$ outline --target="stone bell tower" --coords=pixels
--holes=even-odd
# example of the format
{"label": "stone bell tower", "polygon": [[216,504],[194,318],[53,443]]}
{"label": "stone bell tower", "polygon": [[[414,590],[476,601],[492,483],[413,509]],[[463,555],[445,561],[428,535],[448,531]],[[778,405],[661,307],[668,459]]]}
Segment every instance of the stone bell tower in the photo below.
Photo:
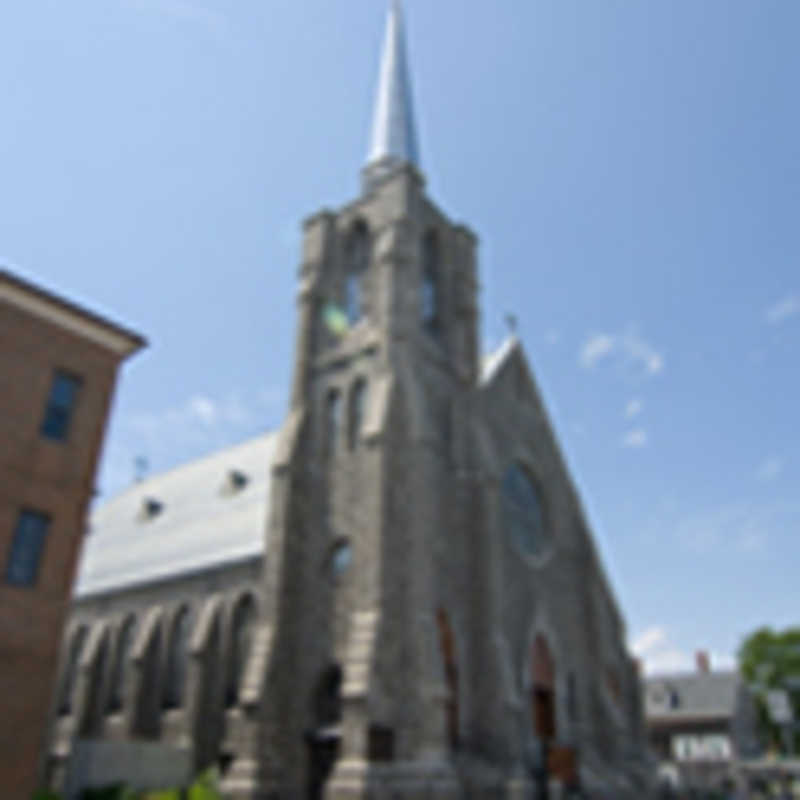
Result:
{"label": "stone bell tower", "polygon": [[389,12],[369,152],[359,197],[338,211],[321,211],[305,221],[299,280],[296,359],[289,412],[274,459],[265,569],[266,618],[256,642],[242,695],[242,736],[248,754],[235,762],[223,788],[227,796],[239,798],[367,798],[386,790],[392,798],[460,797],[452,756],[459,726],[448,667],[445,607],[459,601],[442,597],[447,534],[461,492],[458,476],[467,473],[465,424],[478,374],[475,237],[466,227],[452,224],[427,197],[419,162],[401,10],[396,1]]}

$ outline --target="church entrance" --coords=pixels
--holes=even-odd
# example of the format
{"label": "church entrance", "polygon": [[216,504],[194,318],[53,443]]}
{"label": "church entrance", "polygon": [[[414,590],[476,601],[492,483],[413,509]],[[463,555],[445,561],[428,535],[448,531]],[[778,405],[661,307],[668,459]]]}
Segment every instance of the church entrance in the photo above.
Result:
{"label": "church entrance", "polygon": [[447,689],[446,711],[447,719],[447,730],[449,743],[452,749],[458,749],[459,740],[458,670],[456,658],[455,639],[447,614],[440,608],[437,612],[437,623],[441,653],[444,664],[444,673]]}
{"label": "church entrance", "polygon": [[549,741],[555,738],[556,732],[555,693],[555,674],[553,662],[547,642],[543,635],[538,634],[534,642],[532,656],[532,719],[535,733],[541,741]]}
{"label": "church entrance", "polygon": [[338,756],[341,733],[341,694],[342,670],[338,664],[333,664],[324,671],[316,687],[312,697],[312,712],[315,725],[305,733],[306,743],[308,750],[308,769],[307,800],[322,800],[325,783],[330,775]]}
{"label": "church entrance", "polygon": [[546,640],[543,635],[538,634],[533,644],[531,656],[531,718],[537,746],[535,762],[533,766],[533,776],[536,787],[536,796],[542,800],[547,800],[549,793],[548,783],[549,777],[550,747],[556,733],[555,694],[555,678],[553,660]]}

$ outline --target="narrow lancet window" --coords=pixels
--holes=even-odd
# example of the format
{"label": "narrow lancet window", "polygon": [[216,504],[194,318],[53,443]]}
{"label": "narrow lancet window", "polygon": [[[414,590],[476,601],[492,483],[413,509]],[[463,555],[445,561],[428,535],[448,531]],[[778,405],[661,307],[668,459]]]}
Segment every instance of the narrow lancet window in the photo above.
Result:
{"label": "narrow lancet window", "polygon": [[188,607],[184,606],[178,612],[174,619],[168,645],[166,671],[162,701],[162,707],[166,709],[179,708],[183,705],[186,680],[188,676],[188,652],[190,637],[190,613]]}
{"label": "narrow lancet window", "polygon": [[134,617],[128,617],[122,626],[119,633],[117,643],[117,650],[112,674],[110,691],[108,697],[108,713],[120,712],[124,704],[124,694],[126,673],[132,650],[135,630],[135,621]]}
{"label": "narrow lancet window", "polygon": [[357,446],[363,424],[366,399],[367,386],[366,382],[363,378],[359,378],[354,384],[350,394],[349,404],[348,435],[348,445],[351,450]]}
{"label": "narrow lancet window", "polygon": [[426,331],[434,336],[439,336],[441,325],[441,313],[439,247],[435,232],[428,232],[423,239],[422,255],[421,312],[422,324]]}
{"label": "narrow lancet window", "polygon": [[364,313],[363,280],[369,261],[369,236],[367,226],[360,221],[355,224],[350,234],[347,244],[346,261],[347,272],[345,286],[345,309],[350,326],[356,324],[362,317]]}
{"label": "narrow lancet window", "polygon": [[327,458],[335,451],[339,433],[341,413],[341,395],[337,389],[330,389],[326,397],[325,410],[324,453]]}
{"label": "narrow lancet window", "polygon": [[228,678],[226,690],[226,707],[233,707],[237,702],[252,643],[256,616],[256,608],[253,599],[250,595],[246,595],[238,601],[233,615],[232,636]]}

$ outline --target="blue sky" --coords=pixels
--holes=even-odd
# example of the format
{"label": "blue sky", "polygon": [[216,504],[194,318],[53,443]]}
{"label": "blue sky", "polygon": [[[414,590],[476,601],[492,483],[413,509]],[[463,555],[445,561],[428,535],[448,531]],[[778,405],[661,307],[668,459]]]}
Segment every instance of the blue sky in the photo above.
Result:
{"label": "blue sky", "polygon": [[[689,667],[694,649],[707,647],[719,664],[730,658],[744,633],[759,624],[797,623],[800,516],[797,408],[800,335],[798,102],[800,4],[778,0],[641,2],[405,0],[422,163],[433,199],[479,234],[485,348],[502,341],[505,314],[513,311],[627,619],[631,643],[652,670]],[[354,197],[366,148],[386,4],[378,1],[81,0],[11,4],[0,27],[0,175],[0,255],[21,273],[142,331],[152,345],[124,367],[99,482],[105,496],[130,483],[138,454],[156,471],[279,424],[285,411],[294,337],[294,300],[300,220],[321,207],[342,205]]]}

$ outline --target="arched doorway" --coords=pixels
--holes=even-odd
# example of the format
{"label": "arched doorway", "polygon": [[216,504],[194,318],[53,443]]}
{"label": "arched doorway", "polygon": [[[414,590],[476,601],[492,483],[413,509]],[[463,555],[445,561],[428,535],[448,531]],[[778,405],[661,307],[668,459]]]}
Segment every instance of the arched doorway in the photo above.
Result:
{"label": "arched doorway", "polygon": [[556,737],[555,690],[555,671],[552,656],[546,639],[542,634],[538,634],[533,644],[531,665],[532,673],[532,691],[531,695],[532,709],[532,719],[535,733],[541,741],[550,741]]}
{"label": "arched doorway", "polygon": [[321,800],[325,783],[332,771],[338,755],[340,738],[342,669],[338,664],[331,664],[322,674],[315,687],[311,700],[314,725],[306,734],[309,755],[307,800]]}
{"label": "arched doorway", "polygon": [[455,638],[447,614],[440,608],[437,612],[437,623],[440,647],[444,665],[444,675],[447,688],[446,712],[448,737],[451,748],[457,749],[459,741],[458,669],[456,655]]}

